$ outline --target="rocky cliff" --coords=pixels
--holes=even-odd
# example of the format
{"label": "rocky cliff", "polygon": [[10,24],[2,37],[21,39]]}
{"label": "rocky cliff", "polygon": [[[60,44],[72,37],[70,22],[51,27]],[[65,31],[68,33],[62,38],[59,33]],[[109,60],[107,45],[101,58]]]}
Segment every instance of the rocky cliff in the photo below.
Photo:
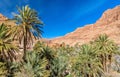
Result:
{"label": "rocky cliff", "polygon": [[93,40],[98,36],[101,34],[105,33],[106,34],[110,37],[110,39],[114,40],[117,44],[120,44],[120,6],[118,6],[112,9],[109,9],[103,13],[103,15],[101,17],[96,23],[92,24],[86,25],[83,27],[78,28],[74,31],[65,35],[65,36],[60,37],[49,40],[48,44],[49,42],[49,44],[53,44],[57,43],[60,44],[64,42],[66,44],[73,45],[77,43],[81,44],[86,43],[87,43],[92,40]]}
{"label": "rocky cliff", "polygon": [[0,24],[4,23],[5,24],[9,25],[10,26],[14,26],[15,25],[15,21],[11,20],[4,16],[5,15],[0,14]]}

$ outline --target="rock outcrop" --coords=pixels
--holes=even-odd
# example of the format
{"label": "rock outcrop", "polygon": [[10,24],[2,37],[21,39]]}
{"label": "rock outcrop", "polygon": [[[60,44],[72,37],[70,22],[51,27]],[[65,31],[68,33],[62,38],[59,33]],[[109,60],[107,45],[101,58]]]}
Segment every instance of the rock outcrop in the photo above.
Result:
{"label": "rock outcrop", "polygon": [[9,19],[1,14],[0,15],[0,21],[5,21]]}
{"label": "rock outcrop", "polygon": [[65,44],[74,45],[77,43],[81,44],[88,43],[88,42],[93,40],[98,36],[101,34],[105,34],[104,33],[108,35],[110,39],[114,40],[117,44],[120,44],[120,6],[118,6],[112,9],[109,9],[103,13],[102,17],[94,24],[87,25],[83,27],[78,28],[74,31],[65,35],[65,36],[60,37],[49,40],[49,42],[48,43],[52,45],[56,44],[56,43],[60,44],[64,42]]}
{"label": "rock outcrop", "polygon": [[5,24],[10,26],[14,26],[15,25],[15,21],[13,20],[8,19],[8,18],[1,14],[0,15],[0,24],[4,23]]}

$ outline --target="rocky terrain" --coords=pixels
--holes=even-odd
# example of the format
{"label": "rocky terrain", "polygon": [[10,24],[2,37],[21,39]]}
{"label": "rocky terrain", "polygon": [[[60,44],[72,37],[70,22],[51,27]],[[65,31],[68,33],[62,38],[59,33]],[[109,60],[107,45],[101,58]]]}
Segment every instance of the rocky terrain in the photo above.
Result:
{"label": "rocky terrain", "polygon": [[0,24],[2,24],[3,23],[8,25],[11,26],[15,25],[15,22],[14,21],[9,19],[3,15],[1,13],[0,15]]}
{"label": "rocky terrain", "polygon": [[110,37],[110,39],[114,40],[117,44],[120,44],[120,6],[118,6],[112,9],[109,9],[103,13],[103,14],[100,19],[93,24],[86,25],[83,27],[78,28],[74,31],[65,35],[65,36],[60,37],[49,40],[48,44],[49,44],[53,45],[57,43],[60,44],[64,42],[66,44],[73,45],[77,43],[81,44],[86,43],[87,43],[92,40],[93,40],[98,36],[101,34],[105,33],[106,34]]}

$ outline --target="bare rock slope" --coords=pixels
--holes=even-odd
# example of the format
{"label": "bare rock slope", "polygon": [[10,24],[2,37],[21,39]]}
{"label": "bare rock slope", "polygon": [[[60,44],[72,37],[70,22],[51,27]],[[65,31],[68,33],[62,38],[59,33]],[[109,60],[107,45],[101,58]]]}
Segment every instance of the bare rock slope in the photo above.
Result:
{"label": "bare rock slope", "polygon": [[49,41],[49,44],[53,44],[57,43],[60,44],[64,42],[66,44],[73,45],[77,43],[82,44],[87,43],[92,40],[93,40],[98,36],[101,34],[105,34],[104,33],[108,35],[110,38],[110,39],[114,40],[117,44],[120,44],[120,6],[118,6],[112,9],[109,9],[103,13],[102,17],[94,24],[87,25],[83,27],[78,28],[74,31],[65,35],[65,36],[60,37],[52,39]]}
{"label": "bare rock slope", "polygon": [[11,20],[4,16],[5,15],[0,14],[0,24],[4,23],[5,24],[10,26],[14,26],[15,25],[15,21]]}

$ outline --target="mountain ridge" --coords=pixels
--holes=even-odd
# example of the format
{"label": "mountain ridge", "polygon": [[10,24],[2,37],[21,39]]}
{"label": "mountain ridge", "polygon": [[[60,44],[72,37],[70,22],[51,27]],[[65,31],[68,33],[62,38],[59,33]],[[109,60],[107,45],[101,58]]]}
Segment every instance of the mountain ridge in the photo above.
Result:
{"label": "mountain ridge", "polygon": [[117,44],[120,44],[120,39],[119,41],[120,37],[120,6],[116,6],[115,8],[109,9],[104,12],[101,17],[102,18],[100,18],[93,24],[89,24],[82,27],[77,28],[75,31],[68,33],[64,36],[59,37],[55,38],[49,40],[48,44],[54,45],[55,44],[62,44],[64,42],[66,44],[71,45],[75,45],[77,43],[81,44],[88,43],[88,42],[93,40],[101,34],[107,34],[110,38],[110,39],[114,40]]}
{"label": "mountain ridge", "polygon": [[[120,39],[119,41],[120,37],[120,6],[116,6],[115,8],[106,10],[102,15],[101,18],[100,18],[93,24],[89,24],[82,27],[78,27],[75,31],[68,33],[66,35],[50,39],[44,39],[46,38],[40,39],[44,41],[49,45],[51,45],[62,44],[64,42],[66,44],[71,45],[75,45],[76,43],[81,44],[87,43],[93,40],[101,34],[105,34],[104,33],[108,35],[110,38],[111,39],[115,41],[115,43],[120,44]],[[8,25],[15,25],[15,22],[13,21],[11,21],[6,17],[1,14],[0,15],[0,24],[4,23]],[[34,42],[35,44],[38,40]]]}

